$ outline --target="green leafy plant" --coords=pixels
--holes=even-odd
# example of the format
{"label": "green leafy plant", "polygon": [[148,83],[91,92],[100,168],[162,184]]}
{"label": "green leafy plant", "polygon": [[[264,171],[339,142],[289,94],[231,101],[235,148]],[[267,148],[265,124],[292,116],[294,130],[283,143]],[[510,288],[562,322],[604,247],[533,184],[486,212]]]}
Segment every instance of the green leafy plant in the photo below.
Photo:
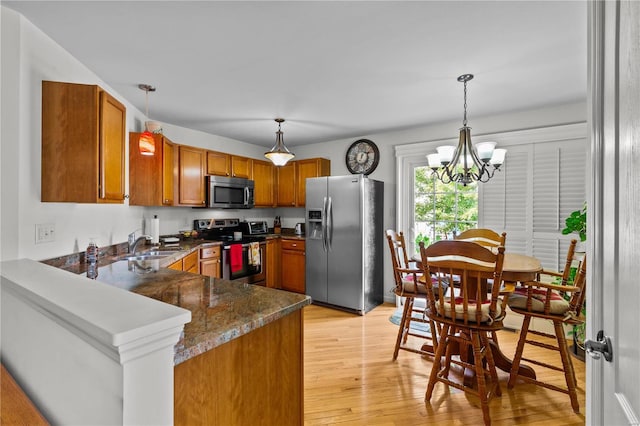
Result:
{"label": "green leafy plant", "polygon": [[418,247],[420,242],[423,242],[425,246],[429,246],[430,244],[430,240],[429,236],[420,233],[416,236],[415,241],[415,247]]}
{"label": "green leafy plant", "polygon": [[571,233],[577,233],[579,236],[582,242],[586,241],[586,223],[587,207],[586,201],[582,209],[571,212],[569,216],[565,219],[565,223],[566,227],[562,231],[562,235],[567,235]]}

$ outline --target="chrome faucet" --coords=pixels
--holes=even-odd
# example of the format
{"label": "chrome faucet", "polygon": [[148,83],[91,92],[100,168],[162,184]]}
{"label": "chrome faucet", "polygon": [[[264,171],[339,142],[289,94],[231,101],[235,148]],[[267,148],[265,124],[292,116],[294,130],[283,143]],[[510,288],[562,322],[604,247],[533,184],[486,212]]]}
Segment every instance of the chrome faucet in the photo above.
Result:
{"label": "chrome faucet", "polygon": [[136,237],[135,231],[128,235],[129,253],[131,254],[135,254],[137,249],[137,247],[142,241],[146,241],[147,239],[151,239],[151,236],[147,235],[143,235],[137,238]]}

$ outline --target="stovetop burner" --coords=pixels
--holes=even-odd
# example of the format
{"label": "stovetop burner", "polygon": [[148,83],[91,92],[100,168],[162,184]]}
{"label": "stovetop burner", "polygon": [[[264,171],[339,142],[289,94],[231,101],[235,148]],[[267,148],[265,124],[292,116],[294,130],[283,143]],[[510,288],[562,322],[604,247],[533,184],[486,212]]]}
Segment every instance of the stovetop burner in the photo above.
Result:
{"label": "stovetop burner", "polygon": [[[238,219],[196,219],[194,222],[194,228],[204,240],[219,241],[227,243],[238,243],[247,244],[253,242],[260,242],[266,239],[265,235],[267,231],[266,222],[262,227],[254,225],[260,222],[251,222],[251,227],[246,222],[242,222]],[[234,239],[234,232],[242,232],[242,239],[238,240]]]}

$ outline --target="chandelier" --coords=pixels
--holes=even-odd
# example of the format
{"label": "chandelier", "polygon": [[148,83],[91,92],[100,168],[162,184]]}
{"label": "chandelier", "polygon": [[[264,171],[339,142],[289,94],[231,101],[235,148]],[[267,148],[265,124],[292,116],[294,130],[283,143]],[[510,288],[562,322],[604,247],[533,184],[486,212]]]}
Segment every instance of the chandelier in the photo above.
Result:
{"label": "chandelier", "polygon": [[283,137],[283,133],[281,130],[281,125],[285,120],[282,118],[276,118],[275,120],[278,124],[278,130],[276,133],[276,142],[271,150],[265,153],[265,157],[271,161],[276,166],[284,166],[290,159],[294,158],[294,154],[290,152],[284,144]]}
{"label": "chandelier", "polygon": [[506,149],[495,149],[496,142],[484,142],[472,145],[470,132],[471,128],[467,126],[467,82],[475,77],[471,74],[458,76],[457,81],[464,83],[464,111],[463,126],[460,130],[459,141],[457,147],[452,145],[437,147],[437,153],[427,155],[428,164],[437,178],[445,184],[453,182],[461,184],[465,186],[476,181],[485,182],[492,178],[496,170],[500,170],[500,166],[504,163]]}

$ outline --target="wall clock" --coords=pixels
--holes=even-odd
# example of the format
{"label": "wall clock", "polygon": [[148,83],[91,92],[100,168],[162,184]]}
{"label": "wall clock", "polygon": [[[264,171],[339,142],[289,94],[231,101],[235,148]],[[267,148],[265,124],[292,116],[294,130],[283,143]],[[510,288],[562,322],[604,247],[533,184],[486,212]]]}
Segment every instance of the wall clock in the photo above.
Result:
{"label": "wall clock", "polygon": [[345,159],[347,168],[351,174],[361,174],[368,175],[374,171],[378,165],[380,156],[378,148],[375,143],[367,139],[361,139],[354,142],[347,150]]}

